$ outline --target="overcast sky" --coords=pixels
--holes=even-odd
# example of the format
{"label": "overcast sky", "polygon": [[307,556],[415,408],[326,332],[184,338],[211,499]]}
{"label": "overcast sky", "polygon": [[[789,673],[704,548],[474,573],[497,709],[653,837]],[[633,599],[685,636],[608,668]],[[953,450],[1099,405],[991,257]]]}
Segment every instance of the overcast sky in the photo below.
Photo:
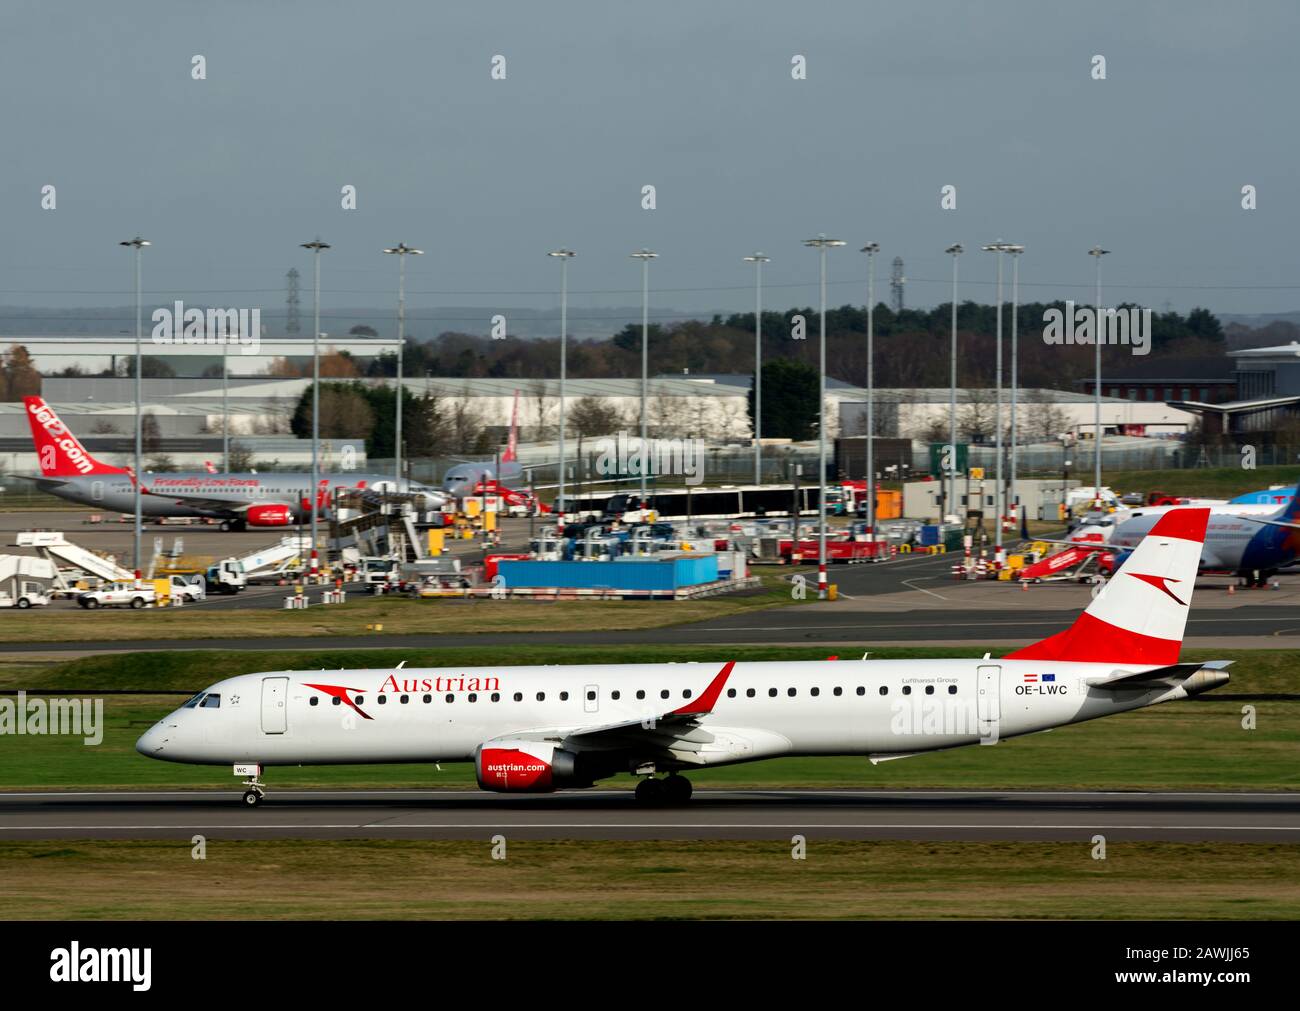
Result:
{"label": "overcast sky", "polygon": [[[908,303],[929,306],[948,299],[949,243],[1024,242],[1023,298],[1091,297],[1090,245],[1105,245],[1106,300],[1265,313],[1300,308],[1296,245],[1300,4],[1136,2],[707,2],[324,2],[8,0],[0,22],[2,116],[0,303],[56,306],[120,304],[130,299],[130,256],[116,244],[138,233],[155,243],[146,255],[146,306],[179,296],[197,303],[281,308],[285,271],[298,265],[310,311],[310,258],[297,244],[319,234],[335,246],[322,260],[325,305],[385,304],[397,269],[379,249],[403,240],[428,251],[409,265],[410,311],[441,305],[553,306],[559,268],[543,253],[562,244],[579,251],[569,271],[574,315],[639,300],[639,267],[627,254],[644,245],[661,254],[651,268],[652,304],[687,309],[750,307],[752,269],[739,258],[756,248],[768,253],[769,306],[815,303],[816,255],[799,242],[822,231],[850,245],[830,254],[831,303],[865,302],[865,241],[879,241],[877,297],[886,298],[890,259],[905,258]],[[992,301],[993,255],[972,250],[962,259],[962,297]],[[57,186],[57,210],[40,209],[42,186]],[[1241,188],[1257,186],[1258,210],[1242,210]],[[357,186],[357,210],[340,208],[342,186]],[[942,186],[957,187],[957,210],[940,209]],[[657,209],[641,209],[643,185],[656,186]],[[1094,54],[1106,57],[1106,80],[1090,78]],[[206,57],[206,80],[191,79],[193,55]],[[807,80],[791,79],[794,56],[807,58]],[[491,59],[505,56],[506,80],[491,79]]]}

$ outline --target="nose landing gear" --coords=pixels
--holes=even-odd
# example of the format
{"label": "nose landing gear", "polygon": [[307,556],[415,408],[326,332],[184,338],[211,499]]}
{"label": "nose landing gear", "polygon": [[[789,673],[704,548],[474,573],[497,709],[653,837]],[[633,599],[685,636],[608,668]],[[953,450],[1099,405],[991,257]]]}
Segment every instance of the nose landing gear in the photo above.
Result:
{"label": "nose landing gear", "polygon": [[263,802],[265,794],[265,786],[259,781],[260,767],[258,767],[258,771],[246,777],[243,782],[246,789],[242,796],[243,805],[248,808],[256,808]]}

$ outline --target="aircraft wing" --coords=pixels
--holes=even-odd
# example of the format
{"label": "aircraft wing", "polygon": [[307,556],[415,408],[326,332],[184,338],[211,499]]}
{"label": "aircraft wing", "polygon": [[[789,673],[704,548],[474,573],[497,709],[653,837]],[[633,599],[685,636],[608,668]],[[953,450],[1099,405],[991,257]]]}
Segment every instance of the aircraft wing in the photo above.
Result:
{"label": "aircraft wing", "polygon": [[688,739],[703,717],[711,713],[735,665],[735,661],[729,661],[700,695],[679,708],[645,719],[624,721],[591,727],[543,728],[505,734],[503,738],[559,741],[574,749],[595,751],[656,748],[666,750],[673,745]]}
{"label": "aircraft wing", "polygon": [[1262,518],[1250,516],[1243,516],[1239,518],[1266,525],[1276,526],[1289,529],[1300,530],[1300,523]]}
{"label": "aircraft wing", "polygon": [[174,491],[158,492],[142,487],[141,494],[167,499],[186,507],[238,517],[254,505],[279,505],[287,503],[261,500],[236,502],[229,499],[219,499],[200,493],[192,494]]}

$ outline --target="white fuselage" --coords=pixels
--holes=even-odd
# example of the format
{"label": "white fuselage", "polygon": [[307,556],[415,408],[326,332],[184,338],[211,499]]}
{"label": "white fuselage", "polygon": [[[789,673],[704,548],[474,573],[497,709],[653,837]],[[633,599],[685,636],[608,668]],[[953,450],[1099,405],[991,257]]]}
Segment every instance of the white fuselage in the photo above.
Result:
{"label": "white fuselage", "polygon": [[[214,684],[204,694],[220,695],[220,702],[179,708],[142,735],[136,748],[149,757],[185,763],[282,765],[470,761],[481,744],[503,738],[559,741],[578,731],[631,721],[652,721],[698,697],[718,669],[713,664],[671,664],[276,672],[237,676]],[[1088,683],[1113,675],[1121,664],[946,659],[934,660],[782,662],[737,663],[711,713],[658,764],[660,768],[717,765],[791,755],[867,755],[880,758],[999,740],[1187,696],[1182,688],[1091,690]]]}

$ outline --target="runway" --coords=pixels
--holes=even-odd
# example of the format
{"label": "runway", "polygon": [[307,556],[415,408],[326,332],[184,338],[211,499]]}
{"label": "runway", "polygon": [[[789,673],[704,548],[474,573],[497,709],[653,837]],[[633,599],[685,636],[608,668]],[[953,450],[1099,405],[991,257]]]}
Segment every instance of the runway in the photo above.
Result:
{"label": "runway", "polygon": [[1276,843],[1300,843],[1300,793],[1161,792],[1157,793],[1004,791],[700,790],[685,808],[640,807],[627,790],[598,790],[535,796],[506,796],[466,791],[278,791],[272,786],[261,808],[243,809],[236,791],[178,791],[0,794],[0,841],[38,839],[189,839],[196,834],[212,839],[488,839],[497,833],[513,839],[765,839],[789,841],[791,837],[874,840],[1067,841],[1090,845],[1097,834],[1110,841],[1222,841]]}

